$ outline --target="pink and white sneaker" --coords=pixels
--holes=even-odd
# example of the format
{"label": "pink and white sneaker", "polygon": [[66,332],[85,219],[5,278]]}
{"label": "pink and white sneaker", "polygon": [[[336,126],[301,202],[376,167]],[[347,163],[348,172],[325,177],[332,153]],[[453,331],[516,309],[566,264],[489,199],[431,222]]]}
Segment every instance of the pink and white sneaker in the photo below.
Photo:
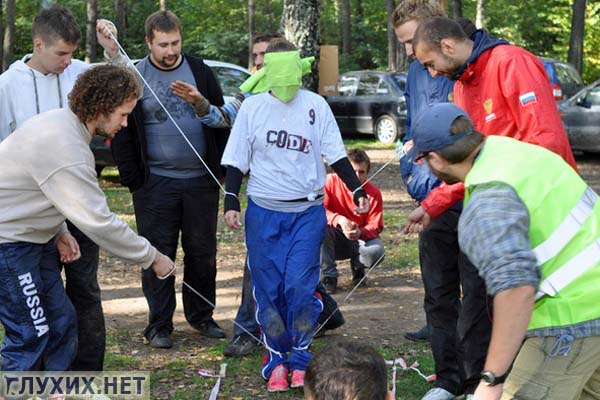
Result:
{"label": "pink and white sneaker", "polygon": [[288,370],[283,364],[279,364],[281,365],[276,366],[272,372],[268,381],[267,388],[268,392],[274,392],[285,391],[289,390],[289,386],[287,378],[288,376]]}
{"label": "pink and white sneaker", "polygon": [[291,385],[292,388],[302,388],[304,385],[305,371],[299,370],[293,370],[292,372]]}

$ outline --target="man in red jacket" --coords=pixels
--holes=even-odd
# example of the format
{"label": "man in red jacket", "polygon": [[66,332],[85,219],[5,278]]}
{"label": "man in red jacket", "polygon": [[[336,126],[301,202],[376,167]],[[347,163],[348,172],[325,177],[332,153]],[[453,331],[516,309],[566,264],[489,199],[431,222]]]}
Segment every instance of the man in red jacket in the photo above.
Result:
{"label": "man in red jacket", "polygon": [[[509,45],[506,41],[496,39],[484,30],[477,30],[470,40],[455,21],[437,16],[421,23],[415,34],[413,46],[417,59],[427,67],[432,76],[442,75],[455,80],[454,102],[469,114],[477,130],[487,135],[499,135],[513,137],[522,141],[542,146],[560,155],[577,171],[576,164],[556,106],[549,80],[542,64],[536,56],[517,46]],[[433,191],[410,216],[406,232],[418,232],[428,225],[430,219],[438,216],[463,197],[464,189],[462,184],[442,185]]]}
{"label": "man in red jacket", "polygon": [[383,205],[381,192],[375,185],[370,182],[365,183],[370,169],[370,159],[364,151],[359,149],[353,149],[348,152],[348,157],[367,195],[371,208],[367,214],[357,215],[354,210],[353,194],[347,190],[341,179],[335,174],[328,174],[324,189],[324,204],[326,211],[328,230],[321,247],[321,272],[323,283],[329,292],[333,293],[337,288],[338,271],[336,265],[336,260],[350,259],[354,286],[364,277],[364,270],[372,266],[383,257],[385,251],[378,234],[383,230]]}

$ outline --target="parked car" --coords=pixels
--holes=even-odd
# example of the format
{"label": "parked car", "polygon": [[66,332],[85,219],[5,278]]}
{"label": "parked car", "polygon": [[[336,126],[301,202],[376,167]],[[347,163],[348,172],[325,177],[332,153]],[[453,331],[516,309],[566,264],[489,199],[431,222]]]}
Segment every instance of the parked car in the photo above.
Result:
{"label": "parked car", "polygon": [[584,87],[582,79],[580,75],[572,65],[558,60],[540,57],[546,71],[549,77],[553,91],[554,96],[556,101],[560,101],[571,97]]}
{"label": "parked car", "polygon": [[[217,76],[222,88],[225,102],[233,101],[235,95],[240,92],[239,87],[250,75],[250,71],[247,69],[234,64],[224,62],[209,60],[204,60],[206,64],[210,67]],[[102,136],[97,135],[92,138],[90,145],[95,158],[96,168],[97,175],[100,175],[104,167],[115,165],[110,148],[110,139]]]}
{"label": "parked car", "polygon": [[331,108],[342,133],[357,133],[374,134],[381,143],[392,143],[405,132],[406,110],[406,103],[404,97],[404,90],[406,83],[406,74],[389,72],[364,70],[344,73],[340,76],[338,86],[339,96],[326,96],[327,101]]}
{"label": "parked car", "polygon": [[600,79],[587,86],[569,99],[559,104],[559,109],[572,149],[575,151],[595,153],[600,153]]}

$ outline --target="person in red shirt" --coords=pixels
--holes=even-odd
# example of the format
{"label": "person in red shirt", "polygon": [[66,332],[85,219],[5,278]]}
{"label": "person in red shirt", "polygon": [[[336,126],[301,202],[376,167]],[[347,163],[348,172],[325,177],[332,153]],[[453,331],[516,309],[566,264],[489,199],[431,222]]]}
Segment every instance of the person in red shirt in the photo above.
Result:
{"label": "person in red shirt", "polygon": [[[454,92],[454,103],[468,113],[476,129],[486,135],[499,135],[513,137],[522,141],[542,146],[558,154],[577,171],[577,166],[558,112],[548,77],[540,60],[534,55],[524,49],[493,37],[486,30],[478,30],[472,36],[473,40],[468,39],[457,23],[449,19],[437,17],[425,21],[420,24],[413,39],[413,46],[416,57],[429,71],[432,76],[442,75],[456,81]],[[429,223],[430,219],[438,216],[463,197],[464,189],[462,184],[442,185],[433,191],[409,217],[409,223],[406,230],[410,232],[419,232]]]}
{"label": "person in red shirt", "polygon": [[371,207],[369,213],[359,215],[354,212],[355,207],[352,196],[340,178],[334,173],[328,175],[324,188],[324,204],[326,211],[328,229],[321,247],[321,271],[322,281],[327,290],[332,293],[336,292],[338,273],[335,260],[350,259],[354,286],[364,277],[365,268],[369,268],[382,258],[385,252],[384,247],[379,237],[379,233],[383,230],[383,204],[381,192],[375,185],[370,182],[365,183],[370,169],[370,159],[364,151],[359,149],[353,149],[348,152],[348,157],[361,184],[366,193]]}

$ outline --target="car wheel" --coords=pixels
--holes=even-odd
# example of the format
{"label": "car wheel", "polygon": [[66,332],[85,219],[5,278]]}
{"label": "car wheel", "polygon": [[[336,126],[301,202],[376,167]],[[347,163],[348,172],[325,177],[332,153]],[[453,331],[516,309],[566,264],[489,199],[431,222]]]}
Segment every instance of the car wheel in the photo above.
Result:
{"label": "car wheel", "polygon": [[375,135],[378,140],[382,143],[387,144],[394,143],[398,136],[398,128],[394,119],[387,115],[383,115],[376,121],[374,129]]}
{"label": "car wheel", "polygon": [[95,169],[98,177],[100,177],[102,172],[105,167],[106,166],[100,165],[95,165]]}

